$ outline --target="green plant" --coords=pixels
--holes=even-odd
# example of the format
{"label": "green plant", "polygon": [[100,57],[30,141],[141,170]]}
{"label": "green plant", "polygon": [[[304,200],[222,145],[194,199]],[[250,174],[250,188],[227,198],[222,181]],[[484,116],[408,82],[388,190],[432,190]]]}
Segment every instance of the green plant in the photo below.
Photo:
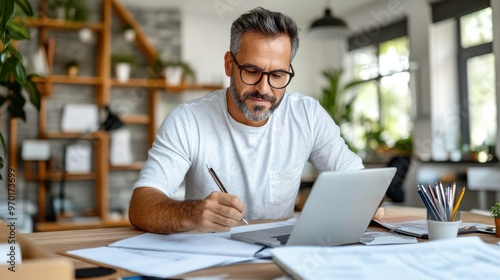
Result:
{"label": "green plant", "polygon": [[120,51],[116,52],[111,55],[111,61],[113,65],[115,65],[119,63],[127,63],[134,67],[137,65],[137,60],[135,56],[131,54]]}
{"label": "green plant", "polygon": [[66,15],[66,19],[75,21],[84,22],[88,21],[90,13],[85,1],[83,0],[69,0],[67,3],[66,7],[67,11]]}
{"label": "green plant", "polygon": [[75,60],[70,60],[65,63],[65,68],[67,69],[73,67],[79,67],[79,62]]}
{"label": "green plant", "polygon": [[[348,90],[364,82],[361,80],[352,81],[344,85],[339,84],[343,73],[343,69],[327,69],[322,72],[322,75],[326,78],[328,82],[327,86],[322,89],[322,96],[320,103],[333,119],[339,126],[344,123],[348,123],[352,121],[352,106],[357,95],[347,96],[346,94]],[[348,143],[347,139],[344,139],[349,147],[354,150],[353,146]]]}
{"label": "green plant", "polygon": [[490,212],[491,216],[495,218],[500,218],[500,202],[497,202],[491,207]]}
{"label": "green plant", "polygon": [[335,121],[339,126],[344,122],[348,122],[352,121],[352,105],[357,95],[346,96],[346,92],[350,89],[364,82],[361,80],[352,81],[342,86],[340,82],[343,73],[343,69],[327,69],[321,73],[328,80],[328,85],[322,89],[322,98],[320,103]]}
{"label": "green plant", "polygon": [[123,30],[124,31],[130,30],[134,30],[133,26],[128,22],[125,22],[123,25],[122,31]]}
{"label": "green plant", "polygon": [[[40,94],[33,80],[37,76],[33,74],[27,74],[23,62],[22,56],[15,46],[15,40],[30,40],[30,34],[29,29],[24,26],[21,22],[14,20],[14,16],[18,7],[26,16],[33,16],[33,11],[30,3],[26,0],[2,0],[0,6],[0,35],[1,39],[0,48],[0,110],[3,106],[7,106],[6,112],[10,118],[19,118],[26,121],[26,114],[24,108],[26,101],[21,90],[25,89],[28,95],[29,100],[38,111],[40,107]],[[6,154],[6,143],[2,133],[0,133],[0,140],[3,150],[3,154]],[[0,169],[3,169],[4,163],[4,159],[0,155]],[[15,143],[10,144],[15,146]],[[0,174],[0,180],[2,179]]]}
{"label": "green plant", "polygon": [[196,74],[194,70],[189,63],[181,61],[182,60],[163,60],[158,57],[155,60],[154,65],[155,73],[158,74],[162,73],[166,67],[181,67],[183,70],[183,75],[187,78],[191,78],[194,82],[196,79]]}

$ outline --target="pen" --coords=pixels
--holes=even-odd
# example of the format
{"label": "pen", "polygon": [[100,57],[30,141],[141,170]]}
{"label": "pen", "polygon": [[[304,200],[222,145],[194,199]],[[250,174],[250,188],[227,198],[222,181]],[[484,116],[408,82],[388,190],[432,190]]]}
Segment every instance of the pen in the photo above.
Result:
{"label": "pen", "polygon": [[[213,169],[207,164],[208,165],[206,165],[210,174],[218,186],[221,192],[225,193],[229,193],[227,191],[218,177]],[[248,225],[249,223],[244,219],[246,218],[242,218],[242,221],[246,224]]]}
{"label": "pen", "polygon": [[454,221],[459,208],[460,204],[465,192],[465,187],[463,187],[458,198],[453,210],[453,215],[452,213],[451,221]]}

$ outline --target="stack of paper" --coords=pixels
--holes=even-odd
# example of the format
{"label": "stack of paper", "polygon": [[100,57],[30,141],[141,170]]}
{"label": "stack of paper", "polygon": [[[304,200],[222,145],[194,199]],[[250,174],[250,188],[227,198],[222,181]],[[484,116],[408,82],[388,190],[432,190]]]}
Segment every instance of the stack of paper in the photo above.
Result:
{"label": "stack of paper", "polygon": [[481,241],[480,237],[459,237],[461,238],[433,241],[424,243],[392,246],[356,246],[334,247],[284,247],[271,250],[274,260],[295,279],[483,279],[498,279],[500,272],[500,250]]}
{"label": "stack of paper", "polygon": [[143,275],[165,278],[174,276],[196,270],[213,266],[253,260],[259,257],[269,257],[269,253],[263,252],[264,246],[256,245],[237,241],[230,238],[231,233],[268,228],[292,224],[294,222],[279,222],[235,227],[229,232],[221,233],[193,234],[170,234],[170,235],[147,233],[115,242],[104,247],[74,250],[65,253],[130,271]]}

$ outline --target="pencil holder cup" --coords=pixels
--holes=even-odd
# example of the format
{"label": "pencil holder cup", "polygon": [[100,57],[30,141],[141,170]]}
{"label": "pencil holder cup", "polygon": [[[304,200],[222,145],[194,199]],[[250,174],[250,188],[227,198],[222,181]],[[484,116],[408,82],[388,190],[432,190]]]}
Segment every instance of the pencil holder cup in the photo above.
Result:
{"label": "pencil holder cup", "polygon": [[449,239],[456,238],[458,234],[458,231],[461,220],[449,221],[437,221],[428,219],[427,222],[428,230],[428,234],[429,240],[434,240]]}
{"label": "pencil holder cup", "polygon": [[[456,221],[461,220],[461,211],[457,211],[456,216],[455,214],[455,218],[454,220]],[[426,211],[427,215],[427,220],[435,220],[436,218],[431,216],[430,212],[428,211]]]}

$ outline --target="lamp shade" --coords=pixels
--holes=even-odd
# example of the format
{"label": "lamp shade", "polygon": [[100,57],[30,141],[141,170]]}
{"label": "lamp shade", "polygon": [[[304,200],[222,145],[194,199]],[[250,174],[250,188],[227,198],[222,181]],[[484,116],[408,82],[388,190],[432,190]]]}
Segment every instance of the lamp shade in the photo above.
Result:
{"label": "lamp shade", "polygon": [[325,11],[324,16],[321,18],[314,20],[310,28],[310,33],[316,34],[318,38],[341,38],[347,36],[349,31],[346,23],[342,19],[334,17],[330,9],[326,7]]}

